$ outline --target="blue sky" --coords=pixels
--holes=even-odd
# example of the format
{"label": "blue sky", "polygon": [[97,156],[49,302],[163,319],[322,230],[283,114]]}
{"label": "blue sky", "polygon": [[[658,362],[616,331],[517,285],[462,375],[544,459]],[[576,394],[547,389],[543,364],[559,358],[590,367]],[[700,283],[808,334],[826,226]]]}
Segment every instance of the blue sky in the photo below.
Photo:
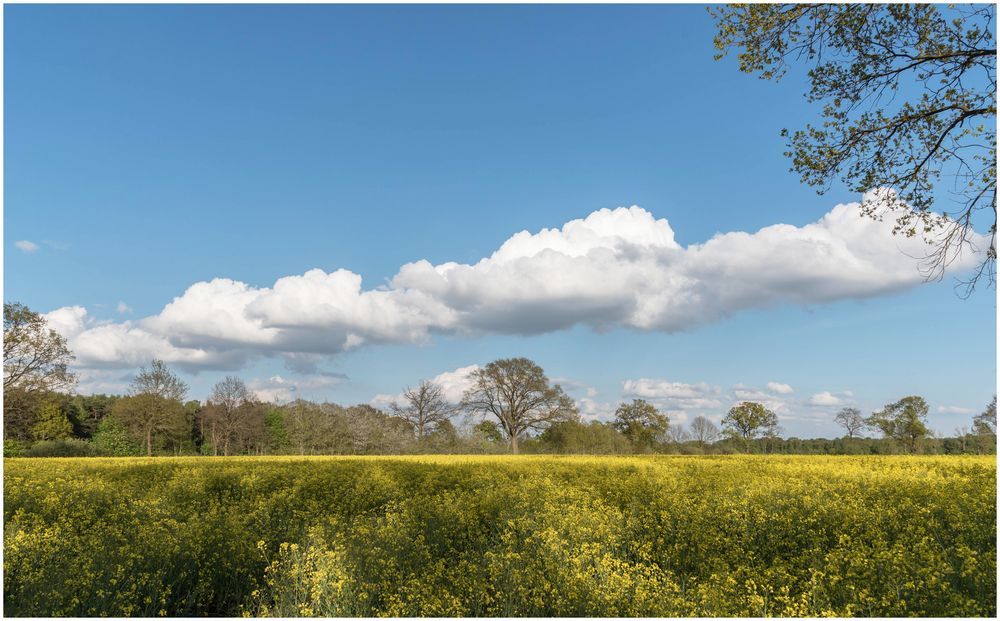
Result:
{"label": "blue sky", "polygon": [[[836,185],[821,197],[789,173],[779,130],[817,119],[800,74],[773,84],[739,73],[733,59],[713,60],[713,22],[703,6],[566,7],[246,6],[15,6],[4,7],[4,298],[46,313],[73,306],[82,328],[145,326],[193,284],[223,277],[259,289],[319,267],[326,275],[342,268],[363,278],[362,290],[399,291],[391,282],[405,263],[476,264],[518,233],[555,229],[600,210],[638,205],[656,219],[666,219],[679,247],[701,244],[719,233],[756,232],[779,223],[801,228],[859,197]],[[707,282],[720,302],[647,321],[641,312],[621,311],[587,263],[579,275],[585,296],[527,300],[490,289],[496,305],[453,318],[372,328],[363,304],[354,319],[367,333],[361,345],[329,345],[308,356],[288,345],[261,347],[258,335],[214,337],[193,324],[219,315],[177,316],[231,297],[211,287],[155,325],[170,344],[213,354],[199,363],[175,354],[193,397],[203,398],[222,375],[236,372],[267,395],[300,395],[346,403],[383,399],[409,384],[503,356],[526,355],[569,386],[588,416],[608,417],[620,399],[646,394],[679,420],[702,412],[717,419],[737,399],[751,395],[774,403],[788,435],[834,436],[833,411],[852,404],[867,412],[907,394],[922,394],[931,405],[931,426],[947,434],[985,406],[996,390],[995,291],[985,290],[964,301],[955,295],[952,280],[919,286],[897,275],[862,290],[845,290],[838,276],[819,272],[805,284],[797,274],[770,285],[796,257],[763,257],[769,282],[734,298],[735,283]],[[78,343],[83,392],[121,386],[143,354],[159,351],[131,331],[112,352],[99,332]],[[284,329],[294,322],[299,351],[325,339],[330,332],[300,308],[322,308],[296,280],[296,294],[252,309]],[[729,273],[718,261],[742,261],[741,245],[728,252],[706,253],[692,273]],[[542,333],[530,326],[590,304],[600,307],[578,322],[567,320]],[[466,284],[449,283],[449,313]],[[476,275],[470,281],[499,289],[505,281]],[[659,275],[649,274],[647,297],[655,299]],[[14,244],[25,239],[38,247],[28,253]],[[643,276],[631,262],[619,274]],[[791,286],[812,292],[792,300]],[[641,225],[645,216],[619,211]]]}

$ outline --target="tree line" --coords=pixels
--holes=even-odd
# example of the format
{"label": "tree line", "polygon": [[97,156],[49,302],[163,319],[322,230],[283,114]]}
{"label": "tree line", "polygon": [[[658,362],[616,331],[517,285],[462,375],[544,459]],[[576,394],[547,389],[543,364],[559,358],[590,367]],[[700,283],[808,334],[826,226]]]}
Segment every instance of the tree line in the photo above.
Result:
{"label": "tree line", "polygon": [[[386,411],[364,404],[349,406],[298,399],[288,404],[262,403],[239,377],[229,376],[217,383],[206,401],[187,400],[188,387],[163,361],[155,360],[138,370],[125,395],[70,395],[75,379],[68,369],[73,358],[63,338],[45,325],[44,318],[18,303],[4,305],[4,455],[215,455],[328,454],[485,453],[503,452],[621,454],[669,452],[689,454],[747,452],[776,453],[973,453],[996,452],[996,399],[952,438],[933,437],[926,425],[928,406],[920,396],[907,396],[866,417],[853,407],[841,410],[834,419],[845,431],[845,436],[836,440],[783,438],[777,415],[759,402],[745,401],[732,407],[718,425],[702,415],[683,425],[641,398],[619,404],[610,422],[583,421],[572,399],[534,362],[525,358],[500,359],[472,372],[471,385],[458,403],[449,402],[440,386],[428,380],[406,390]],[[866,431],[876,431],[882,438],[862,438]]]}

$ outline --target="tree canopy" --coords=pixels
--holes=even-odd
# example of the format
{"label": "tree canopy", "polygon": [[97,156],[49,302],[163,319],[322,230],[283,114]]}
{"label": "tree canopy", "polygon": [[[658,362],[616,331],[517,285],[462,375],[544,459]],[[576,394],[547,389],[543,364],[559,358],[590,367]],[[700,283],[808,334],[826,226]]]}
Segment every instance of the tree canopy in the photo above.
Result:
{"label": "tree canopy", "polygon": [[892,438],[905,444],[912,453],[916,451],[919,440],[928,435],[926,420],[929,409],[927,404],[923,398],[918,396],[907,396],[896,402],[888,404],[881,410],[872,414],[868,421],[869,426],[881,431],[885,437]]}
{"label": "tree canopy", "polygon": [[996,438],[996,394],[984,410],[984,411],[973,418],[973,427],[976,433],[982,435],[987,435]]}
{"label": "tree canopy", "polygon": [[558,384],[551,385],[542,368],[527,358],[498,359],[472,372],[473,386],[465,392],[461,405],[463,409],[475,415],[495,417],[510,443],[512,452],[518,453],[518,440],[529,430],[542,430],[553,422],[577,418],[575,405]]}
{"label": "tree canopy", "polygon": [[724,429],[732,436],[741,438],[746,442],[766,434],[773,433],[777,428],[778,424],[776,414],[761,404],[756,402],[744,401],[732,407],[722,421]]}
{"label": "tree canopy", "polygon": [[4,380],[3,389],[6,396],[12,389],[27,392],[38,392],[66,390],[75,385],[76,377],[67,368],[74,358],[63,337],[49,327],[44,317],[19,303],[4,303]]}
{"label": "tree canopy", "polygon": [[[969,292],[983,275],[994,285],[996,252],[996,46],[993,33],[994,5],[848,4],[732,4],[710,9],[717,22],[717,59],[735,48],[740,70],[767,79],[780,79],[796,61],[809,66],[809,101],[822,105],[822,123],[791,131],[784,129],[792,171],[823,193],[839,178],[847,187],[864,195],[861,211],[872,218],[894,217],[894,232],[909,236],[922,235],[930,246],[923,265],[927,278],[938,278],[961,252],[983,252],[979,270],[967,283]],[[990,235],[988,247],[973,247],[976,238],[973,225],[981,211]],[[953,200],[940,202],[938,185],[941,181]],[[931,208],[948,215],[940,219]],[[870,192],[890,188],[893,192]]]}
{"label": "tree canopy", "polygon": [[613,426],[630,440],[638,450],[647,450],[653,447],[656,442],[662,441],[669,427],[669,421],[668,416],[658,411],[653,405],[642,399],[635,399],[630,403],[622,403],[616,410]]}

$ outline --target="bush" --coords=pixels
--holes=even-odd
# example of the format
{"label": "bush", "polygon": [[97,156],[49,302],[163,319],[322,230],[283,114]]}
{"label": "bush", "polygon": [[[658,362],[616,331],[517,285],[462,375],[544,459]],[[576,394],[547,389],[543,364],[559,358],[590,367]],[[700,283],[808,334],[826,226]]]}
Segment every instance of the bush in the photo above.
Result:
{"label": "bush", "polygon": [[3,458],[16,457],[22,457],[28,446],[28,443],[22,441],[5,439],[4,441]]}
{"label": "bush", "polygon": [[138,456],[143,454],[143,450],[140,444],[134,441],[122,423],[111,417],[107,417],[100,422],[93,437],[93,446],[98,454],[106,456]]}
{"label": "bush", "polygon": [[24,457],[87,457],[96,456],[97,452],[90,442],[76,439],[69,439],[65,440],[48,440],[35,443],[22,453]]}

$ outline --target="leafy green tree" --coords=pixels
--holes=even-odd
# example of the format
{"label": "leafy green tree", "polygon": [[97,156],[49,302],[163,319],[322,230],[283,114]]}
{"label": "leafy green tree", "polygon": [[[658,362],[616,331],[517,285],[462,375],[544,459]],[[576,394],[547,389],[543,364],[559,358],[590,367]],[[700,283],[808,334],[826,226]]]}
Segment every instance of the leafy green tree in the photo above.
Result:
{"label": "leafy green tree", "polygon": [[280,454],[286,451],[290,446],[288,435],[288,430],[283,416],[281,408],[273,406],[266,408],[264,415],[265,442],[264,440],[265,451],[269,454]]}
{"label": "leafy green tree", "polygon": [[110,456],[137,456],[142,454],[142,447],[130,435],[127,428],[114,416],[102,419],[94,433],[92,440],[93,446],[100,454]]}
{"label": "leafy green tree", "polygon": [[836,414],[834,421],[840,426],[844,428],[848,438],[853,439],[867,426],[867,422],[859,409],[850,407],[845,407]]}
{"label": "leafy green tree", "polygon": [[778,425],[776,414],[761,404],[756,402],[744,401],[732,407],[722,421],[723,427],[728,435],[742,439],[747,450],[749,449],[751,441],[761,436],[774,435]]}
{"label": "leafy green tree", "polygon": [[633,449],[631,442],[611,424],[594,421],[586,424],[575,420],[555,422],[538,436],[538,449],[542,452],[568,454],[629,454]]}
{"label": "leafy green tree", "polygon": [[177,400],[165,398],[157,394],[140,393],[124,397],[116,401],[112,408],[112,416],[126,428],[130,434],[144,445],[147,457],[153,455],[154,442],[158,444],[164,441],[165,437],[176,437],[184,434],[186,430],[186,419],[183,405]]}
{"label": "leafy green tree", "polygon": [[497,422],[490,420],[482,420],[473,427],[473,434],[487,442],[499,444],[504,442],[504,435]]}
{"label": "leafy green tree", "polygon": [[458,431],[450,419],[444,419],[435,425],[433,430],[427,437],[430,449],[439,452],[446,452],[450,453],[455,451],[459,444],[459,438]]}
{"label": "leafy green tree", "polygon": [[518,453],[518,441],[531,430],[540,431],[556,421],[575,419],[578,415],[574,404],[558,384],[552,386],[540,366],[526,358],[498,359],[471,373],[473,384],[465,393],[460,407],[474,415],[494,417],[509,441],[512,453]]}
{"label": "leafy green tree", "polygon": [[872,414],[868,421],[869,426],[882,432],[884,437],[893,439],[902,443],[910,453],[916,452],[920,440],[930,435],[926,426],[927,416],[929,409],[924,399],[918,396],[908,396],[896,402],[888,404],[881,410]]}
{"label": "leafy green tree", "polygon": [[613,426],[628,439],[638,451],[649,450],[657,443],[663,440],[669,426],[669,420],[667,416],[656,409],[653,405],[642,399],[635,399],[630,403],[622,403],[616,410]]}
{"label": "leafy green tree", "polygon": [[[924,266],[928,277],[940,277],[945,267],[973,240],[973,221],[980,210],[990,219],[991,243],[983,251],[984,259],[968,290],[985,274],[993,285],[995,275],[996,191],[996,45],[993,37],[995,5],[873,4],[851,3],[843,4],[729,4],[711,10],[719,28],[714,41],[721,59],[729,50],[738,50],[739,70],[768,79],[780,79],[795,61],[810,65],[808,101],[822,104],[822,123],[782,134],[788,137],[792,170],[822,193],[839,177],[852,190],[864,193],[880,188],[891,188],[899,194],[869,193],[862,202],[861,211],[872,218],[894,217],[894,232],[913,237],[926,229],[925,239],[934,245]],[[934,215],[936,185],[944,176],[952,198],[947,204],[959,206],[944,220]]]}
{"label": "leafy green tree", "polygon": [[68,389],[75,385],[76,377],[67,368],[74,358],[62,336],[48,327],[46,320],[39,314],[18,303],[4,303],[4,379],[3,388],[5,396],[9,391],[16,390],[28,392],[50,392]]}
{"label": "leafy green tree", "polygon": [[26,441],[33,440],[33,428],[37,423],[41,407],[53,399],[53,393],[72,388],[77,378],[68,370],[73,357],[64,338],[48,326],[44,317],[19,303],[4,303],[4,343],[3,423],[5,438]]}
{"label": "leafy green tree", "polygon": [[100,423],[110,415],[113,404],[119,397],[114,395],[96,394],[98,395],[74,395],[68,404],[71,413],[70,420],[76,423],[74,432],[82,438],[92,438]]}
{"label": "leafy green tree", "polygon": [[973,419],[973,428],[977,434],[996,438],[996,394],[993,399],[983,412],[977,415]]}
{"label": "leafy green tree", "polygon": [[39,441],[52,440],[65,440],[73,437],[73,428],[72,424],[57,402],[50,401],[41,406],[38,421],[32,428],[34,439]]}

